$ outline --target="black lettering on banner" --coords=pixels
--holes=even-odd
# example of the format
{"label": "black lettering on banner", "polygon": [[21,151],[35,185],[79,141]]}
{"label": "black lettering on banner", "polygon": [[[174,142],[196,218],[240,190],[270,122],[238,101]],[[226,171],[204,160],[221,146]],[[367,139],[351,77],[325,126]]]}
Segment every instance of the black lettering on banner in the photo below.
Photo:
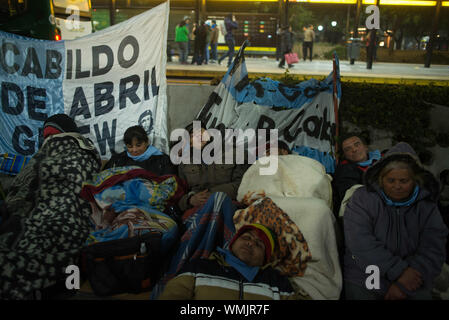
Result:
{"label": "black lettering on banner", "polygon": [[[136,92],[139,86],[140,80],[140,78],[136,75],[131,75],[131,76],[124,78],[120,80],[119,104],[119,108],[122,109],[126,108],[126,99],[129,98],[133,104],[139,103],[141,101],[139,97],[137,96]],[[132,82],[132,86],[130,88],[126,88],[127,83],[130,83],[128,82]]]}
{"label": "black lettering on banner", "polygon": [[308,87],[304,89],[304,94],[307,98],[311,98],[314,97],[317,93],[316,89],[312,87]]}
{"label": "black lettering on banner", "polygon": [[[322,122],[322,118],[321,120],[318,116],[311,116],[306,119],[305,120],[303,126],[304,131],[310,136],[318,139],[320,134]],[[309,124],[311,124],[313,125],[313,129],[310,128]]]}
{"label": "black lettering on banner", "polygon": [[[37,112],[36,109],[46,110],[46,105],[45,101],[46,97],[46,89],[44,88],[36,88],[29,86],[27,88],[27,100],[28,114],[30,118],[36,120],[40,121],[44,121],[48,118],[46,113]],[[41,97],[45,99],[43,100],[38,100],[34,98],[36,97]]]}
{"label": "black lettering on banner", "polygon": [[[105,74],[110,71],[113,65],[114,59],[113,51],[112,50],[109,46],[105,45],[100,45],[98,46],[93,46],[92,49],[92,59],[93,63],[92,76],[97,76]],[[106,55],[107,61],[106,66],[100,68],[99,63],[100,65],[100,54],[102,54]]]}
{"label": "black lettering on banner", "polygon": [[76,49],[76,66],[75,71],[76,69],[75,75],[75,79],[86,78],[90,76],[90,72],[89,70],[83,71],[81,71],[82,66],[82,62],[81,49]]}
{"label": "black lettering on banner", "polygon": [[[20,87],[13,83],[7,82],[2,82],[1,99],[3,112],[9,114],[14,115],[18,115],[22,113],[24,108],[24,96],[22,91]],[[16,106],[10,106],[10,102],[9,95],[10,92],[15,93],[17,98],[17,102]]]}
{"label": "black lettering on banner", "polygon": [[214,104],[219,105],[221,104],[222,100],[222,99],[216,92],[212,92],[209,97],[208,100],[205,105],[202,109],[200,115],[198,116],[198,120],[202,121],[205,125],[208,122],[212,114],[210,113],[209,112]]}
{"label": "black lettering on banner", "polygon": [[216,124],[217,124],[217,119],[218,121],[217,117],[214,117],[212,122],[209,127],[210,128],[215,128]]}
{"label": "black lettering on banner", "polygon": [[86,119],[91,118],[91,114],[90,113],[88,104],[85,96],[82,87],[76,87],[75,91],[72,104],[69,115],[73,120],[76,116],[83,115],[85,120]]}
{"label": "black lettering on banner", "polygon": [[255,88],[256,92],[256,97],[262,98],[264,95],[265,91],[263,87],[260,83],[256,82],[254,82],[250,84]]}
{"label": "black lettering on banner", "polygon": [[288,95],[286,91],[285,92],[285,87],[289,88],[287,87],[289,86],[280,83],[278,86],[278,88],[280,92],[287,100],[292,101],[296,100],[297,98],[301,93],[301,91],[293,91],[295,92],[291,95]]}
{"label": "black lettering on banner", "polygon": [[[290,123],[291,124],[287,125],[283,131],[283,137],[285,138],[286,142],[290,143],[293,142],[302,131],[301,125],[302,119],[303,118],[305,114],[305,110],[303,108],[294,118]],[[293,126],[293,125],[298,122],[299,122],[299,126],[298,128],[293,135],[289,132]]]}
{"label": "black lettering on banner", "polygon": [[240,92],[244,88],[249,84],[249,79],[248,75],[245,75],[235,86],[234,88],[238,91]]}
{"label": "black lettering on banner", "polygon": [[[113,89],[113,82],[104,82],[102,83],[94,84],[94,91],[95,101],[94,105],[95,109],[95,116],[103,115],[109,112],[113,109],[114,105],[114,96],[112,95]],[[103,101],[107,101],[105,105],[101,105]]]}
{"label": "black lettering on banner", "polygon": [[156,71],[154,66],[153,65],[151,77],[151,81],[152,91],[153,97],[157,96],[159,91],[159,86],[157,85],[156,78]]}
{"label": "black lettering on banner", "polygon": [[[257,124],[256,130],[257,129],[266,129],[270,130],[271,129],[275,129],[275,121],[267,116],[265,115],[261,115]],[[268,126],[265,126],[266,125]]]}
{"label": "black lettering on banner", "polygon": [[66,72],[66,79],[71,79],[72,77],[73,59],[73,54],[72,50],[67,50],[66,65],[67,65]]}
{"label": "black lettering on banner", "polygon": [[144,100],[149,100],[149,91],[148,87],[149,81],[149,70],[145,70],[144,73],[144,87],[143,85],[144,93]]}
{"label": "black lettering on banner", "polygon": [[60,75],[62,70],[61,69],[62,56],[61,53],[55,50],[47,50],[46,55],[46,63],[45,78],[50,79],[55,79],[59,78]]}
{"label": "black lettering on banner", "polygon": [[81,135],[86,135],[90,133],[90,125],[85,125],[83,126],[78,126],[79,131]]}
{"label": "black lettering on banner", "polygon": [[16,63],[15,63],[11,66],[6,63],[6,57],[7,51],[11,51],[15,56],[19,55],[19,51],[17,47],[12,43],[4,42],[2,45],[2,49],[0,53],[0,63],[5,72],[9,74],[13,74],[15,73],[19,70],[20,66]]}
{"label": "black lettering on banner", "polygon": [[23,141],[26,148],[22,148],[20,144],[20,139],[21,135],[24,135],[28,137],[32,137],[34,135],[33,134],[32,130],[28,127],[24,125],[20,126],[17,126],[14,131],[12,138],[12,143],[13,147],[17,152],[19,154],[27,156],[29,155],[33,155],[35,152],[35,142],[32,140],[28,139],[24,139]]}
{"label": "black lettering on banner", "polygon": [[27,76],[31,73],[35,74],[37,78],[43,78],[42,70],[41,68],[35,48],[31,47],[30,46],[27,50],[27,54],[23,69],[22,70],[22,76]]}
{"label": "black lettering on banner", "polygon": [[328,135],[328,131],[331,127],[330,121],[327,120],[327,115],[328,109],[326,108],[324,108],[323,113],[323,118],[321,132],[320,136],[320,140],[325,140],[330,141],[331,139],[331,137],[329,133]]}
{"label": "black lettering on banner", "polygon": [[101,134],[100,132],[98,124],[94,124],[94,128],[96,137],[100,151],[101,156],[106,154],[106,141],[108,145],[111,152],[115,152],[115,145],[116,129],[117,119],[113,119],[112,122],[112,127],[110,132],[107,121],[103,122],[103,128]]}
{"label": "black lettering on banner", "polygon": [[[137,39],[133,36],[129,35],[123,39],[120,44],[118,50],[118,59],[119,65],[123,68],[128,68],[130,67],[136,62],[139,55],[139,47]],[[127,45],[131,45],[133,49],[133,53],[132,57],[128,60],[125,59],[124,55],[124,51]]]}

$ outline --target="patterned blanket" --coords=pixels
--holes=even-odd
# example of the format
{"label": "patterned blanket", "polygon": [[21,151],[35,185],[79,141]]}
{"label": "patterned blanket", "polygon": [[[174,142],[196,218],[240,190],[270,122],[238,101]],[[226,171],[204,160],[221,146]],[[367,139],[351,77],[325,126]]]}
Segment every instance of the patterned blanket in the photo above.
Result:
{"label": "patterned blanket", "polygon": [[288,214],[283,211],[267,196],[256,201],[245,209],[236,211],[233,220],[237,230],[244,225],[254,223],[259,223],[268,227],[273,230],[277,237],[277,242],[279,246],[272,258],[273,266],[279,269],[281,273],[290,277],[295,276],[303,276],[307,266],[307,263],[312,257],[306,240],[296,224],[290,218]]}
{"label": "patterned blanket", "polygon": [[235,228],[232,219],[236,209],[230,198],[224,192],[218,192],[212,194],[202,208],[192,215],[185,221],[186,231],[183,235],[177,251],[170,263],[169,269],[159,283],[153,289],[151,298],[156,299],[162,292],[167,282],[176,275],[176,274],[187,262],[197,258],[207,258],[210,254],[217,246],[224,247],[231,239],[235,232]]}
{"label": "patterned blanket", "polygon": [[172,247],[178,232],[177,223],[164,212],[167,206],[177,202],[185,191],[185,183],[175,175],[157,176],[150,172],[134,166],[111,168],[103,171],[94,177],[91,181],[85,182],[81,193],[82,197],[90,201],[94,209],[92,219],[95,229],[90,235],[86,243],[88,245],[93,243],[121,239],[145,234],[151,230],[156,230],[162,233],[162,245],[161,250],[165,251]]}
{"label": "patterned blanket", "polygon": [[30,298],[33,291],[47,287],[66,277],[65,270],[68,265],[75,264],[79,253],[89,233],[89,218],[91,211],[89,203],[79,197],[83,181],[90,179],[101,167],[101,160],[91,141],[78,134],[65,134],[52,135],[46,139],[42,147],[14,179],[5,201],[9,216],[0,225],[0,299],[23,299]]}

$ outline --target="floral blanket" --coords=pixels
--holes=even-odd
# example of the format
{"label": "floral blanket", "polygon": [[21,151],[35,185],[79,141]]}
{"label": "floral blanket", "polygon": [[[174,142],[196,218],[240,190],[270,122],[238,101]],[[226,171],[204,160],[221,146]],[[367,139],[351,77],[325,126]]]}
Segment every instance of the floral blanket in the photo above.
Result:
{"label": "floral blanket", "polygon": [[164,212],[168,206],[176,203],[185,192],[185,182],[174,175],[159,176],[138,167],[129,166],[111,168],[103,171],[97,175],[90,181],[84,183],[81,195],[91,203],[93,209],[92,220],[94,229],[90,234],[86,244],[121,239],[145,234],[151,230],[162,232],[162,250],[168,250],[174,242],[178,233],[178,228],[176,222]]}

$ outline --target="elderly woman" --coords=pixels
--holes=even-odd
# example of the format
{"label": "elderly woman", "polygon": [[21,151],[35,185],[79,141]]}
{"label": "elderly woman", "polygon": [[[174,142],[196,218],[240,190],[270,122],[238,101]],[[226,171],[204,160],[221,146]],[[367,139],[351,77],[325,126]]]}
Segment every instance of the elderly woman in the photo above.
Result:
{"label": "elderly woman", "polygon": [[398,143],[383,158],[367,170],[364,179],[364,186],[356,190],[346,208],[344,215],[344,225],[346,249],[344,260],[344,275],[346,299],[382,299],[391,300],[414,299],[430,299],[434,278],[440,274],[445,258],[445,244],[448,231],[443,222],[437,206],[438,183],[432,174],[422,167],[413,149],[406,143]]}
{"label": "elderly woman", "polygon": [[105,165],[104,169],[125,166],[138,166],[157,175],[177,174],[177,169],[170,160],[170,158],[155,147],[150,145],[148,136],[145,130],[142,126],[132,126],[127,129],[124,134],[124,142],[126,146],[126,150],[120,153],[115,153]]}

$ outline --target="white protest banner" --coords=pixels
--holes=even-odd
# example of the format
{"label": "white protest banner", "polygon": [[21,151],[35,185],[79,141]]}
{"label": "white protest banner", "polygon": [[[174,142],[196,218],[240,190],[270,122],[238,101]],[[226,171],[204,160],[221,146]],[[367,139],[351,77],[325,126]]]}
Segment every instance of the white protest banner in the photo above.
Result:
{"label": "white protest banner", "polygon": [[[204,123],[207,128],[215,128],[224,132],[224,128],[241,129],[277,129],[279,139],[285,142],[291,149],[307,147],[316,151],[316,159],[326,165],[322,159],[332,154],[334,149],[336,130],[335,114],[333,96],[333,72],[323,81],[312,79],[300,83],[296,85],[288,85],[266,78],[262,78],[249,82],[243,51],[245,46],[242,47],[226,74],[196,118]],[[338,58],[336,59],[337,103],[340,102],[341,93]],[[242,135],[241,140],[237,136],[237,143],[244,143]]]}
{"label": "white protest banner", "polygon": [[42,143],[41,129],[45,120],[50,116],[57,113],[65,113],[74,119],[83,134],[94,142],[103,159],[108,159],[113,151],[118,152],[123,151],[123,134],[128,127],[140,124],[147,129],[151,143],[163,152],[168,153],[166,78],[166,50],[169,10],[169,3],[166,2],[156,7],[119,24],[78,39],[57,42],[31,39],[0,32],[0,92],[1,101],[0,118],[2,125],[0,129],[0,152],[29,156],[34,154]]}

